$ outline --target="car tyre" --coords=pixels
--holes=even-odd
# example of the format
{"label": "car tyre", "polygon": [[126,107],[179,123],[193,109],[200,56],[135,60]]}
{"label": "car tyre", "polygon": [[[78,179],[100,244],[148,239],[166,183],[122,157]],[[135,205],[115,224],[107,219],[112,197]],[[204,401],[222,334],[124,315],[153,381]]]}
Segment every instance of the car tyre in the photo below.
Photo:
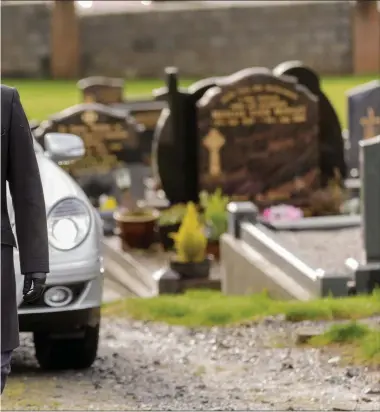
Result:
{"label": "car tyre", "polygon": [[100,324],[94,327],[90,326],[86,326],[83,337],[79,338],[53,338],[44,333],[34,333],[34,338],[35,354],[38,362],[41,368],[47,370],[83,369],[90,368],[96,358],[99,340],[99,336]]}

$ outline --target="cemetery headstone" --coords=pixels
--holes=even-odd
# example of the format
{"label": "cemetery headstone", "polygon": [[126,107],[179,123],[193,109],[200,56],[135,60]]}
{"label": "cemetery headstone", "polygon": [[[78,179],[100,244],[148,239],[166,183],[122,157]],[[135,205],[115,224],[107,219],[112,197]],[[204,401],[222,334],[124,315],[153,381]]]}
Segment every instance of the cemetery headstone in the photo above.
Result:
{"label": "cemetery headstone", "polygon": [[379,183],[380,179],[380,134],[379,136],[365,139],[359,142],[359,151],[361,159],[360,169],[361,168],[360,177],[362,181],[362,219],[363,239],[365,255],[363,261],[357,261],[357,266],[355,272],[355,286],[357,294],[366,293],[371,293],[380,286],[380,191],[380,187]]}
{"label": "cemetery headstone", "polygon": [[107,105],[113,104],[122,103],[124,99],[124,87],[125,83],[123,79],[117,78],[112,78],[100,76],[95,76],[82,79],[78,81],[77,86],[82,92],[82,101],[85,103],[99,103]]}
{"label": "cemetery headstone", "polygon": [[263,68],[250,68],[238,72],[218,82],[218,86],[208,90],[198,103],[198,123],[200,136],[199,153],[199,190],[213,191],[219,187],[228,195],[236,199],[254,201],[260,208],[278,203],[292,204],[300,207],[307,206],[311,194],[320,187],[320,169],[318,133],[318,98],[309,91],[305,86],[298,84],[296,78],[284,76],[275,77],[270,70]]}
{"label": "cemetery headstone", "polygon": [[159,101],[155,101],[151,99],[139,100],[124,100],[124,93],[125,83],[124,79],[112,78],[102,76],[83,78],[77,83],[77,87],[81,90],[83,103],[100,103],[126,112],[135,118],[136,122],[142,126],[140,130],[140,146],[143,152],[143,163],[150,166],[151,160],[151,147],[155,128],[162,109],[166,106],[165,102]]}
{"label": "cemetery headstone", "polygon": [[[198,182],[197,177],[198,173],[197,160],[198,155],[197,150],[197,114],[196,103],[210,87],[214,87],[218,78],[208,78],[190,85],[187,90],[178,88],[177,83],[169,84],[168,78],[168,85],[155,91],[156,99],[168,99],[169,107],[163,110],[158,122],[153,139],[152,152],[152,163],[153,175],[159,182],[169,201],[173,204],[192,200],[196,201],[198,197]],[[167,68],[167,73],[177,79],[177,71],[171,72]],[[179,153],[184,153],[180,157]],[[173,121],[175,130],[173,128]]]}
{"label": "cemetery headstone", "polygon": [[138,124],[142,125],[142,129],[140,132],[140,145],[143,152],[143,158],[144,164],[151,166],[152,144],[155,130],[162,111],[166,106],[166,102],[148,100],[150,101],[134,102],[127,102],[126,107],[129,113],[135,120]]}
{"label": "cemetery headstone", "polygon": [[[321,182],[323,186],[327,184],[329,180],[336,179],[339,175],[341,179],[347,178],[347,169],[345,157],[345,146],[340,122],[337,114],[333,106],[321,88],[320,76],[313,70],[306,66],[301,61],[288,61],[280,64],[273,69],[273,74],[276,76],[286,75],[295,77],[298,81],[298,83],[308,88],[312,93],[318,97],[319,123],[319,143]],[[340,172],[337,175],[336,171]]]}
{"label": "cemetery headstone", "polygon": [[380,263],[380,175],[380,133],[377,137],[367,138],[360,142],[361,155],[363,160],[361,166],[362,171],[361,174],[363,180],[362,195],[363,225],[365,250],[367,262],[375,262]]}
{"label": "cemetery headstone", "polygon": [[375,80],[351,89],[347,94],[348,100],[348,114],[349,136],[348,161],[351,173],[351,177],[357,177],[360,169],[359,164],[359,141],[368,139],[380,134],[380,80]]}
{"label": "cemetery headstone", "polygon": [[134,120],[118,110],[96,103],[89,103],[70,107],[55,115],[51,116],[49,120],[43,122],[35,132],[36,139],[43,145],[43,138],[45,134],[50,132],[71,133],[78,135],[83,139],[86,150],[85,157],[67,165],[62,165],[79,183],[90,197],[95,197],[102,194],[112,194],[115,180],[113,176],[115,172],[127,168],[129,164],[143,163],[143,154],[139,144],[138,127]]}

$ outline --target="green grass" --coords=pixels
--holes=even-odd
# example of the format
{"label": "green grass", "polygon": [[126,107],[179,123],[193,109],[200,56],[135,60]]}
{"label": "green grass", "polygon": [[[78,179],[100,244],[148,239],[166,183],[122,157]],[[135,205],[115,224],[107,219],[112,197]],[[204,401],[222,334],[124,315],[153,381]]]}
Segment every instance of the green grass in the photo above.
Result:
{"label": "green grass", "polygon": [[[30,79],[4,79],[3,77],[2,82],[7,85],[18,88],[18,90],[27,115],[30,120],[36,120],[41,121],[46,119],[51,115],[60,111],[66,108],[82,102],[80,92],[76,87],[76,81],[28,80]],[[126,82],[125,95],[127,98],[136,99],[152,95],[152,90],[166,85],[160,80],[134,80]],[[180,83],[180,86],[186,87],[194,81],[186,80]]]}
{"label": "green grass", "polygon": [[[20,93],[22,101],[29,119],[38,120],[40,121],[46,119],[51,115],[63,109],[81,102],[79,90],[77,90],[75,81],[28,80],[24,79],[11,79],[3,78],[2,83],[12,86],[17,87]],[[343,126],[346,127],[346,100],[345,93],[348,89],[376,78],[376,76],[348,76],[344,77],[329,77],[323,78],[323,88],[336,109]],[[150,80],[130,80],[126,81],[125,95],[130,98],[137,98],[145,96],[150,96],[153,89],[164,86],[163,80],[152,79]],[[195,79],[188,79],[181,81],[181,86],[185,87],[195,81]]]}
{"label": "green grass", "polygon": [[191,327],[204,326],[220,326],[243,323],[249,321],[256,320],[268,316],[283,314],[288,321],[296,322],[304,320],[315,320],[360,319],[375,315],[380,313],[380,292],[376,291],[373,295],[342,298],[327,298],[304,302],[300,301],[285,301],[273,300],[265,293],[248,296],[225,296],[218,292],[194,290],[181,295],[165,295],[146,299],[136,298],[130,298],[117,302],[105,305],[103,311],[106,316],[125,316],[140,320],[154,321],[177,325],[182,325]]}
{"label": "green grass", "polygon": [[366,325],[354,321],[348,323],[335,325],[331,326],[324,334],[315,337],[310,340],[308,344],[315,346],[338,345],[342,347],[347,347],[349,358],[362,362],[368,362],[372,364],[380,364],[380,330],[373,329]]}

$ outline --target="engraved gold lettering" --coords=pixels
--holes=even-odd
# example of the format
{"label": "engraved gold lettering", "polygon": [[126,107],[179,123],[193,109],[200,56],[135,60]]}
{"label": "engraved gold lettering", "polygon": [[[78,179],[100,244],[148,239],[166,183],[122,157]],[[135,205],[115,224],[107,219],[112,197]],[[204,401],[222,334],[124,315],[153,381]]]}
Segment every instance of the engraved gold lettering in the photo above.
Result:
{"label": "engraved gold lettering", "polygon": [[65,130],[69,133],[77,134],[83,139],[86,150],[86,155],[82,158],[72,164],[65,166],[65,169],[70,170],[73,174],[78,175],[92,171],[100,172],[101,171],[107,171],[118,166],[121,163],[115,154],[110,153],[110,151],[116,153],[121,151],[123,147],[122,141],[130,140],[129,134],[122,123],[111,124],[105,123],[98,123],[98,114],[95,112],[84,112],[81,118],[86,124],[74,124],[66,126]]}
{"label": "engraved gold lettering", "polygon": [[[216,109],[211,112],[212,126],[217,128],[224,127],[235,127],[239,125],[249,126],[255,124],[296,124],[306,122],[307,116],[307,108],[304,104],[295,106],[291,106],[289,100],[294,101],[299,98],[298,94],[280,86],[268,84],[262,85],[254,85],[250,87],[239,87],[236,92],[232,91],[227,91],[221,99],[221,103],[226,107],[222,109]],[[264,92],[268,94],[259,94]]]}

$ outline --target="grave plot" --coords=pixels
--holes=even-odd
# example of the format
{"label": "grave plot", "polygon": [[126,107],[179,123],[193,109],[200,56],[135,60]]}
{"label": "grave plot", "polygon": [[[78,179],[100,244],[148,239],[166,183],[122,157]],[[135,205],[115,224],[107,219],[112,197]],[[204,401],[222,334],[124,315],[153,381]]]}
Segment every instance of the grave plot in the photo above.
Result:
{"label": "grave plot", "polygon": [[[153,140],[153,178],[158,180],[171,206],[173,232],[177,231],[181,218],[175,215],[173,205],[180,206],[190,201],[198,203],[202,193],[215,193],[218,189],[239,207],[240,201],[253,202],[255,214],[243,213],[254,220],[255,224],[242,223],[240,235],[227,234],[222,237],[221,248],[222,265],[218,272],[226,293],[256,292],[266,288],[278,295],[306,299],[331,293],[342,295],[349,293],[350,282],[355,281],[352,266],[346,265],[346,261],[362,261],[364,256],[361,244],[361,215],[346,208],[350,196],[345,190],[346,167],[342,131],[334,109],[321,90],[318,74],[298,62],[286,62],[273,70],[262,68],[245,69],[225,78],[204,79],[186,90],[178,89],[178,71],[172,68],[166,70],[167,86],[155,92],[157,101],[167,100],[169,106],[162,111]],[[133,259],[139,268],[149,274],[153,286],[152,273],[162,265],[161,258],[169,260],[171,255],[160,252],[151,253],[158,243],[151,236],[144,253],[122,246],[117,238],[107,240],[114,253],[122,254],[124,260]],[[135,222],[144,220],[145,229],[153,217],[136,217]],[[146,213],[151,213],[155,202],[145,201]],[[242,279],[243,274],[253,275],[254,279]]]}
{"label": "grave plot", "polygon": [[286,228],[284,224],[265,226],[258,218],[258,210],[251,202],[230,204],[229,233],[222,236],[222,264],[224,275],[222,287],[226,293],[237,294],[257,292],[266,287],[273,296],[295,298],[304,300],[327,295],[344,296],[350,293],[370,293],[380,285],[380,167],[380,136],[362,142],[362,181],[363,193],[361,201],[363,202],[362,224],[356,227],[353,221],[341,223],[337,217],[325,218],[320,222],[316,219],[310,218],[310,222],[300,222]]}
{"label": "grave plot", "polygon": [[220,290],[221,284],[220,266],[217,261],[213,264],[208,278],[196,278],[185,280],[174,277],[167,279],[164,275],[169,261],[174,258],[174,253],[165,251],[157,243],[148,250],[138,249],[123,248],[121,240],[116,236],[103,239],[103,243],[105,250],[105,264],[107,275],[126,286],[136,295],[140,297],[149,297],[169,293],[179,293],[183,292],[187,289],[203,288]]}
{"label": "grave plot", "polygon": [[[163,112],[155,134],[153,149],[154,174],[171,204],[197,200],[199,193],[205,190],[211,192],[218,188],[234,199],[251,200],[262,208],[283,203],[301,207],[305,216],[340,214],[346,213],[345,201],[351,196],[343,184],[346,172],[342,132],[334,109],[319,88],[319,77],[311,70],[298,64],[277,67],[274,74],[268,69],[259,68],[245,69],[226,78],[206,79],[196,84],[193,91],[186,92],[174,86],[171,91],[167,88],[158,94],[168,96],[169,108]],[[309,91],[308,86],[312,87],[316,94]],[[287,72],[298,75],[288,77]],[[180,171],[173,175],[172,170]]]}

